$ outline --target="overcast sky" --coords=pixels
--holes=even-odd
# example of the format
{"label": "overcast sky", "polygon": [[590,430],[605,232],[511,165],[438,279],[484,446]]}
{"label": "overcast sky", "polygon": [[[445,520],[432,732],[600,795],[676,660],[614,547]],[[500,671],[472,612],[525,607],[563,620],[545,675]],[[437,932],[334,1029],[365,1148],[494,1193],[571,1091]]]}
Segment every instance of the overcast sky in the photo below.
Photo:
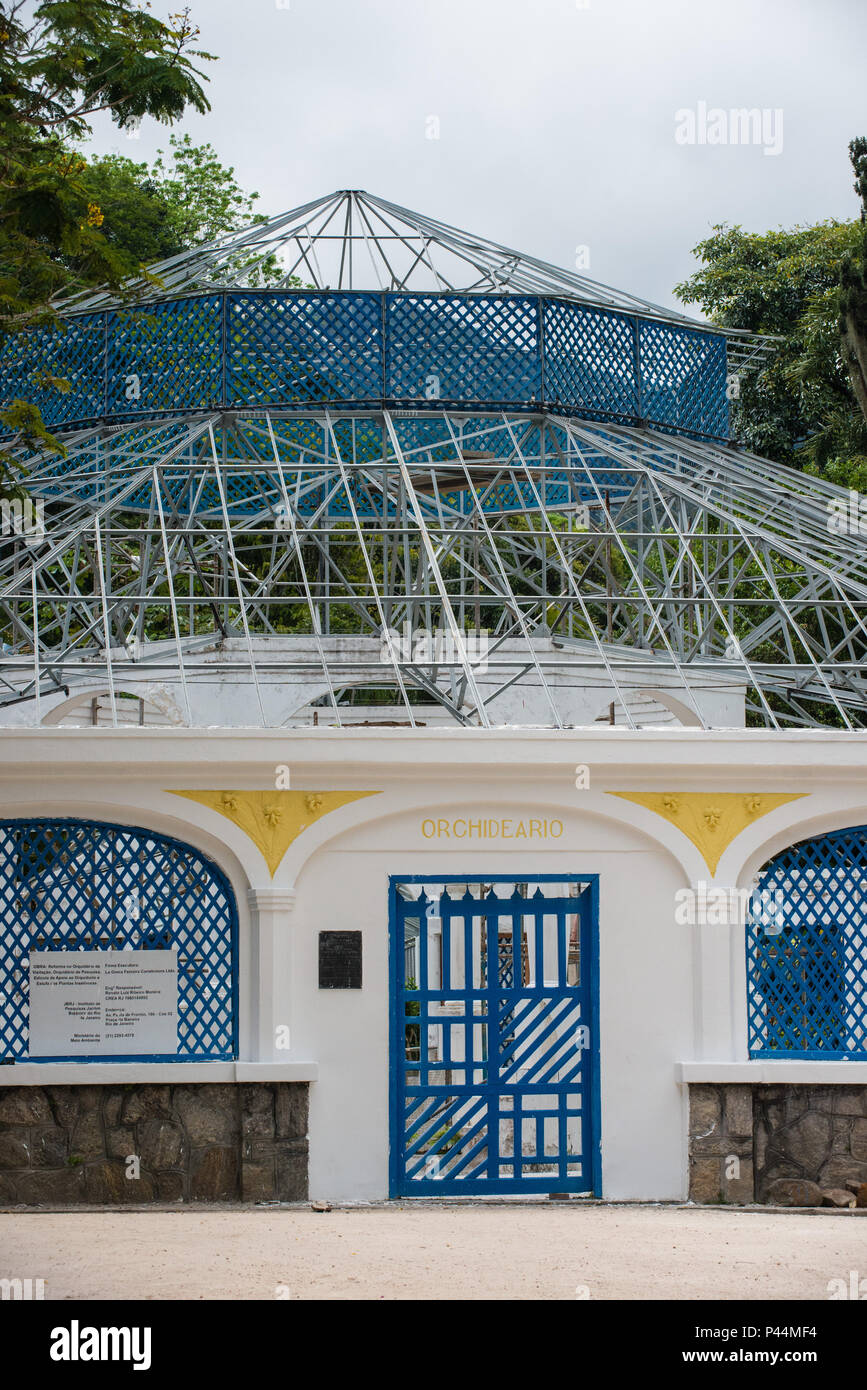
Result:
{"label": "overcast sky", "polygon": [[[846,146],[852,137],[867,134],[867,0],[472,0],[190,0],[203,45],[220,59],[207,65],[211,114],[187,118],[180,127],[198,141],[209,140],[246,188],[260,191],[259,209],[273,215],[338,188],[360,188],[574,270],[578,253],[583,274],[669,307],[673,286],[695,266],[690,249],[723,219],[756,231],[858,214]],[[165,128],[146,121],[136,142],[102,121],[95,128],[95,149],[148,160],[168,140]],[[740,107],[766,112],[758,143],[732,143],[729,112]],[[182,7],[153,0],[154,13]]]}

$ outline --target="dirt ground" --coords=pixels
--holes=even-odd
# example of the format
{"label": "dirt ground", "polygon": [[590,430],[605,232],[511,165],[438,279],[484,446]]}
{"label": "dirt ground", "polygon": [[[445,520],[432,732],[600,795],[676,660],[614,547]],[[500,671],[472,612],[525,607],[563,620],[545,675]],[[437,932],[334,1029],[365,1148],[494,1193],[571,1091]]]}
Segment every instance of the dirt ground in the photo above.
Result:
{"label": "dirt ground", "polygon": [[318,1213],[306,1208],[163,1209],[147,1211],[0,1213],[0,1277],[44,1278],[46,1300],[170,1299],[505,1299],[829,1299],[829,1280],[867,1277],[867,1224],[860,1213],[809,1213],[697,1208],[557,1205],[513,1206],[402,1205],[395,1203]]}

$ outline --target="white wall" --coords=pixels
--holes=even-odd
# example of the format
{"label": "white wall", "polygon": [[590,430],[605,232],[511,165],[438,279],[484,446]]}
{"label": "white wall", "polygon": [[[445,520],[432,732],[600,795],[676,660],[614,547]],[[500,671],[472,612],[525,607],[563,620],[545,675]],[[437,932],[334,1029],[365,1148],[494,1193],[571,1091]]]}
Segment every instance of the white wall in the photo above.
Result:
{"label": "white wall", "polygon": [[[867,821],[867,736],[821,732],[579,731],[340,730],[247,732],[131,729],[0,731],[0,816],[78,815],[143,825],[186,839],[220,862],[235,887],[241,921],[241,1058],[252,1063],[319,1066],[311,1089],[311,1196],[333,1199],[384,1197],[388,1187],[388,875],[568,872],[600,875],[600,1014],[603,1195],[612,1198],[684,1198],[687,1190],[684,1068],[747,1067],[742,936],[735,930],[675,925],[674,896],[679,887],[711,876],[695,846],[661,817],[607,790],[758,790],[808,793],[751,824],[722,856],[716,882],[742,884],[771,854],[806,835]],[[260,851],[236,825],[203,805],[170,795],[166,788],[271,788],[276,764],[290,764],[293,788],[380,791],[321,819],[294,842],[272,880]],[[510,843],[433,840],[422,835],[421,821],[430,818],[560,818],[564,828],[559,841]],[[364,933],[364,988],[359,992],[318,990],[317,933],[352,927]],[[287,1054],[269,1046],[271,1023],[289,1023],[293,1045]],[[273,941],[248,907],[250,889],[269,907]],[[573,769],[578,761],[591,767],[591,790],[576,790]],[[3,1067],[0,1084],[15,1084],[15,1067]],[[147,1068],[130,1063],[130,1075],[145,1080]]]}

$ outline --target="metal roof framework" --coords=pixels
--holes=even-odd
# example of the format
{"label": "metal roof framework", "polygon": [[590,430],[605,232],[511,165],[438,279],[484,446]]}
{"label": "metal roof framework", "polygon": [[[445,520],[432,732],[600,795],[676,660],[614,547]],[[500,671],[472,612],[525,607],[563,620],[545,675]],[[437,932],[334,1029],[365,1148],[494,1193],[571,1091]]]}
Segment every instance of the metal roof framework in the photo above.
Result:
{"label": "metal roof framework", "polygon": [[[266,267],[273,268],[266,281],[271,288],[290,288],[300,283],[318,289],[485,294],[500,293],[560,296],[591,305],[723,334],[728,338],[730,362],[738,371],[761,361],[773,343],[769,338],[734,330],[723,330],[424,215],[360,190],[340,190],[277,216],[189,250],[150,267],[147,278],[130,281],[129,291],[152,300],[222,288],[261,288]],[[56,305],[66,311],[88,311],[117,306],[126,301],[108,289],[59,298]]]}
{"label": "metal roof framework", "polygon": [[[68,435],[66,460],[47,454],[28,460],[28,489],[47,503],[45,535],[16,535],[0,543],[0,709],[41,699],[82,682],[104,681],[117,723],[117,693],[130,679],[180,677],[186,721],[194,723],[195,683],[212,675],[215,650],[226,675],[250,686],[250,722],[265,724],[268,688],[298,677],[315,677],[338,725],[343,692],[364,685],[389,688],[406,724],[416,725],[419,698],[439,706],[455,724],[488,727],[497,722],[496,701],[513,687],[530,684],[541,697],[546,725],[569,725],[562,678],[603,683],[620,721],[636,727],[629,696],[638,685],[671,689],[696,725],[708,726],[701,695],[708,682],[746,691],[748,718],[765,726],[867,727],[867,545],[860,534],[834,531],[830,516],[844,513],[849,495],[832,485],[724,446],[641,429],[495,411],[476,415],[426,414],[423,436],[413,412],[291,412],[274,409],[85,429]],[[386,634],[407,630],[448,633],[451,655],[409,651]],[[484,682],[468,633],[487,632]],[[353,638],[377,638],[383,648],[365,652]]]}

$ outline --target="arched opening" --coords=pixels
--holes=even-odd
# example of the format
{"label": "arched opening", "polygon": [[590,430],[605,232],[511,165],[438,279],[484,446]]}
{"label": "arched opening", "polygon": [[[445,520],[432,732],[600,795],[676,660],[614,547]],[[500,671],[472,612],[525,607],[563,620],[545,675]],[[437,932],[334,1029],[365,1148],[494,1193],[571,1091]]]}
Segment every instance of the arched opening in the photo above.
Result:
{"label": "arched opening", "polygon": [[761,870],[748,917],[746,938],[749,1050],[752,1057],[769,1059],[793,1054],[805,1058],[867,1058],[867,825],[828,833],[796,844],[779,853]]}
{"label": "arched opening", "polygon": [[159,1060],[230,1060],[237,1056],[237,908],[231,884],[218,866],[187,844],[149,830],[76,819],[0,820],[0,1061],[21,1061],[29,1058],[29,952],[142,951],[177,951],[178,1017],[176,1053]]}

